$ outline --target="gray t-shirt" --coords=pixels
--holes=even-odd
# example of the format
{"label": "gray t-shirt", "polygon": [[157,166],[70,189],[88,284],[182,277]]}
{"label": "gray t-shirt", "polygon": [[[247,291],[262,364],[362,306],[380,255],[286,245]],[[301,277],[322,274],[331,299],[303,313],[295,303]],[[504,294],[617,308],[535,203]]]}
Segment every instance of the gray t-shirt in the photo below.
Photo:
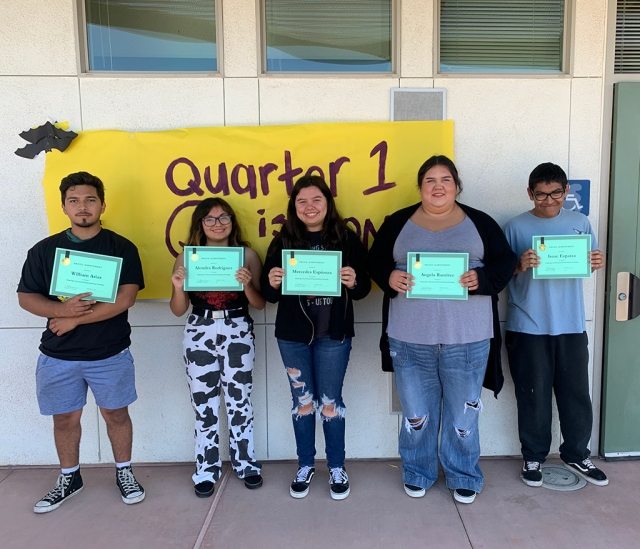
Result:
{"label": "gray t-shirt", "polygon": [[[492,306],[490,296],[470,295],[468,300],[440,300],[410,299],[401,293],[390,301],[389,322],[387,330],[389,337],[409,343],[429,345],[442,344],[462,344],[493,338]],[[394,258],[397,269],[407,271],[406,258],[408,252],[442,252],[469,253],[469,269],[483,266],[484,246],[475,225],[466,217],[461,223],[441,231],[433,232],[421,227],[410,220],[405,224],[394,245]]]}

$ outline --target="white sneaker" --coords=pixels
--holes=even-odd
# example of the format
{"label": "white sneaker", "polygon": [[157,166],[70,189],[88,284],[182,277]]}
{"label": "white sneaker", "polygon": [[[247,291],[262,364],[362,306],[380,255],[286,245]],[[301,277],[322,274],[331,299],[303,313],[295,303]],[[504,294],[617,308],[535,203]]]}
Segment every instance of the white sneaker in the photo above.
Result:
{"label": "white sneaker", "polygon": [[409,497],[416,498],[420,498],[425,496],[426,490],[423,488],[408,484],[404,484],[405,491]]}
{"label": "white sneaker", "polygon": [[460,503],[469,504],[473,503],[476,497],[477,493],[472,490],[459,488],[454,490],[454,499]]}

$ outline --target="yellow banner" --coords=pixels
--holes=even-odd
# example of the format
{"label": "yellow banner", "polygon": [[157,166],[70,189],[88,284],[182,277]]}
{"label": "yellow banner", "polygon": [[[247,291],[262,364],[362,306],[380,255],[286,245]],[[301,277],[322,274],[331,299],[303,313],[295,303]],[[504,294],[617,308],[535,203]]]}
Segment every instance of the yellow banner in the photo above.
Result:
{"label": "yellow banner", "polygon": [[198,202],[213,195],[225,198],[236,211],[245,236],[263,258],[269,244],[283,222],[289,192],[298,177],[311,173],[323,176],[331,188],[340,211],[368,247],[377,229],[387,215],[418,200],[416,177],[419,166],[432,154],[445,154],[453,159],[453,121],[436,122],[341,123],[251,127],[213,127],[154,132],[82,131],[65,152],[53,151],[47,154],[43,181],[50,232],[60,232],[70,225],[62,211],[58,187],[62,178],[73,172],[86,171],[100,177],[105,186],[107,209],[102,218],[104,226],[132,240],[139,249],[144,269],[146,289],[138,295],[143,299],[169,298],[171,289],[170,275],[174,260],[186,238],[191,214]]}

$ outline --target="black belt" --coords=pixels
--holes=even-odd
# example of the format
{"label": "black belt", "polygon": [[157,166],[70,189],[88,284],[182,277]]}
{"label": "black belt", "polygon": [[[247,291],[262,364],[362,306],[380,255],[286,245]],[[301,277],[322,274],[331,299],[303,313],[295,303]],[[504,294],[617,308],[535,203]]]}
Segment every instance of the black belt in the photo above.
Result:
{"label": "black belt", "polygon": [[193,307],[192,314],[208,319],[238,318],[239,317],[248,316],[249,312],[248,307],[244,307],[228,310],[215,310]]}

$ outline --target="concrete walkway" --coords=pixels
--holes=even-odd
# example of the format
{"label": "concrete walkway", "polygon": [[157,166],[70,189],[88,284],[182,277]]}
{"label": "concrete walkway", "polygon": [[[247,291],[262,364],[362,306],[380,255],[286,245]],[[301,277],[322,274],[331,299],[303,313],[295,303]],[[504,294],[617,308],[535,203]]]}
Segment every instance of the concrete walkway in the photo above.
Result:
{"label": "concrete walkway", "polygon": [[263,468],[264,487],[250,492],[227,468],[213,498],[196,499],[191,484],[192,465],[168,465],[134,466],[134,472],[147,491],[146,501],[129,507],[121,502],[112,467],[82,467],[85,490],[50,514],[34,515],[31,506],[54,486],[58,471],[52,468],[0,468],[0,548],[5,549],[28,549],[46,547],[54,549],[203,548],[229,549],[424,548],[448,549],[485,548],[614,549],[640,546],[640,461],[597,463],[612,479],[608,487],[587,486],[573,493],[526,487],[519,478],[519,459],[484,459],[480,462],[486,478],[484,490],[472,505],[456,504],[441,478],[423,499],[411,499],[403,492],[399,461],[348,461],[347,466],[352,488],[350,497],[342,501],[331,501],[325,464],[320,462],[308,498],[294,501],[287,492],[296,469],[295,463],[267,462]]}

